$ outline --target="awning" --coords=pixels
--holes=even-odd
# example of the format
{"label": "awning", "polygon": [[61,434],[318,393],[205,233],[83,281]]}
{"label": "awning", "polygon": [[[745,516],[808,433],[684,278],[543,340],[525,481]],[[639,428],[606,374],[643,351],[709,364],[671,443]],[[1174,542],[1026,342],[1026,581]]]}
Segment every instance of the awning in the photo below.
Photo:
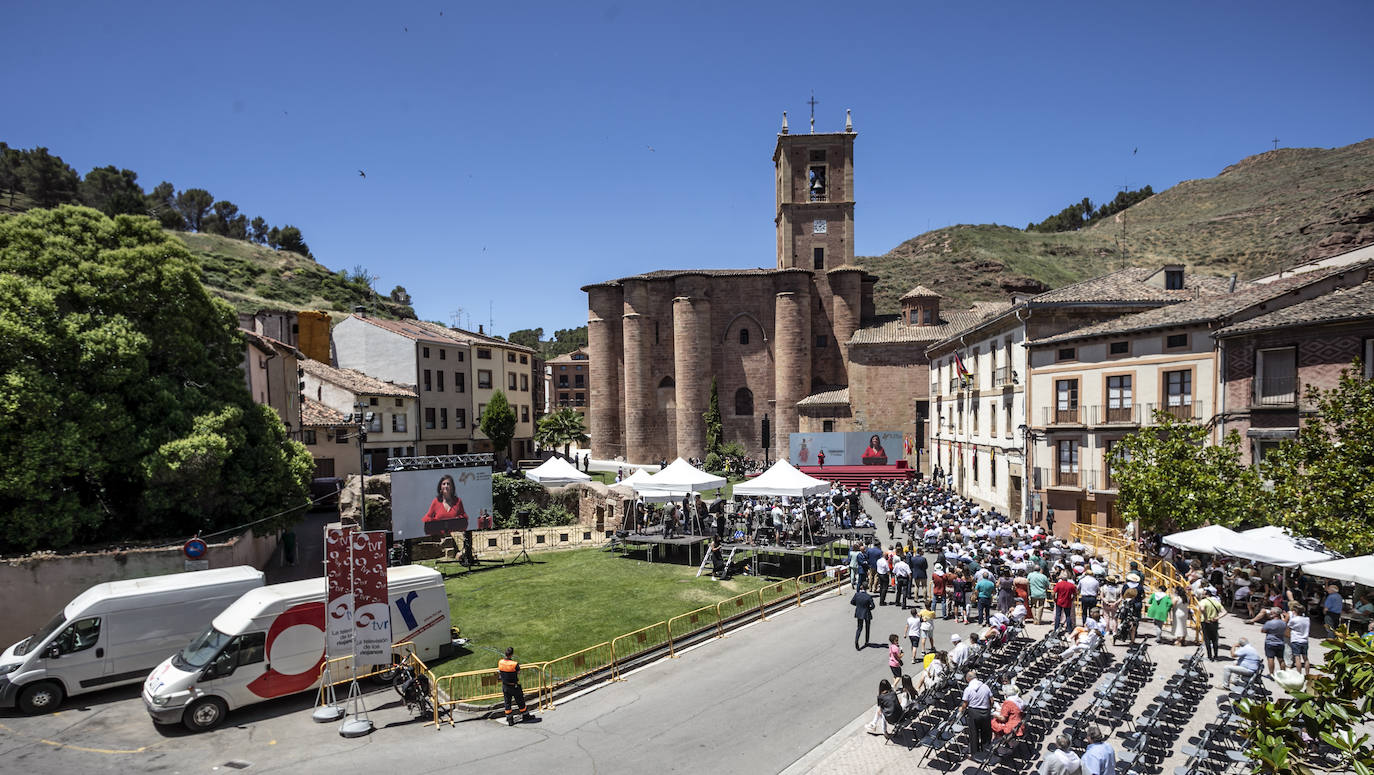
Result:
{"label": "awning", "polygon": [[830,482],[812,477],[798,470],[785,460],[780,459],[764,473],[746,483],[738,483],[732,491],[736,495],[778,497],[801,497],[828,493],[831,487]]}
{"label": "awning", "polygon": [[661,471],[649,477],[641,483],[634,485],[635,490],[640,493],[653,492],[703,492],[722,488],[727,484],[726,479],[698,469],[680,457]]}
{"label": "awning", "polygon": [[1307,548],[1299,544],[1297,539],[1284,533],[1280,529],[1270,526],[1257,529],[1217,542],[1215,549],[1216,553],[1283,567],[1293,567],[1333,559],[1331,553]]}
{"label": "awning", "polygon": [[1207,553],[1215,553],[1218,543],[1239,536],[1236,532],[1219,525],[1210,525],[1199,528],[1172,534],[1167,536],[1162,539],[1165,544],[1188,551]]}
{"label": "awning", "polygon": [[537,467],[525,472],[526,477],[546,487],[560,486],[580,482],[587,482],[591,480],[590,476],[578,470],[561,457],[552,457]]}
{"label": "awning", "polygon": [[1374,554],[1356,557],[1306,563],[1301,567],[1304,573],[1322,578],[1352,582],[1367,586],[1374,586]]}

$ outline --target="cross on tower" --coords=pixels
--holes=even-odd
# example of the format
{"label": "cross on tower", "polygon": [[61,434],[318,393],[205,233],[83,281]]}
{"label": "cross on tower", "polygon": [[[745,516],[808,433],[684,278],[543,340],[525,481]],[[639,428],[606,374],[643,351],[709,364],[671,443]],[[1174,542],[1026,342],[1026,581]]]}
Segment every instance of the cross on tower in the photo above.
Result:
{"label": "cross on tower", "polygon": [[1274,138],[1272,141],[1274,148],[1274,150],[1277,150],[1277,147],[1279,140],[1278,138]]}
{"label": "cross on tower", "polygon": [[814,98],[814,90],[813,90],[808,104],[810,105],[810,132],[814,134],[814,110],[817,102]]}

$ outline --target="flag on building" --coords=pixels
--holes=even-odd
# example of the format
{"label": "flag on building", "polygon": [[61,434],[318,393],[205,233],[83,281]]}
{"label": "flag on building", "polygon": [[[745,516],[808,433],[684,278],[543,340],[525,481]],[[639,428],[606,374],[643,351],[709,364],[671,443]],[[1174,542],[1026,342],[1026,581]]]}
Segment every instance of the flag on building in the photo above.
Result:
{"label": "flag on building", "polygon": [[957,375],[962,382],[966,383],[970,381],[972,376],[966,367],[957,350],[954,354],[954,361]]}

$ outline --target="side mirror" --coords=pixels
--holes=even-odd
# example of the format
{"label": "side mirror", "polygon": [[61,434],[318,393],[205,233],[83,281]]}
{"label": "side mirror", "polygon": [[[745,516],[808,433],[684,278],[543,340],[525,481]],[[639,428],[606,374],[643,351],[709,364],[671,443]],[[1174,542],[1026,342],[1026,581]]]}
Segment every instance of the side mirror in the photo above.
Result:
{"label": "side mirror", "polygon": [[60,648],[55,644],[51,644],[46,647],[43,653],[43,656],[48,659],[56,659],[60,657]]}

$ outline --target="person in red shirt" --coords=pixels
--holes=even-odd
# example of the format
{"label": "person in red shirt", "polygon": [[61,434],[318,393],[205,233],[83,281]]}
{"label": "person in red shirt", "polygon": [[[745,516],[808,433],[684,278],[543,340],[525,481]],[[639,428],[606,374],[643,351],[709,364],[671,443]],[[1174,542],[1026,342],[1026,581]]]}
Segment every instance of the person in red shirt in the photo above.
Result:
{"label": "person in red shirt", "polygon": [[461,500],[456,494],[456,486],[453,476],[446,474],[441,477],[436,488],[437,493],[422,521],[426,535],[441,535],[451,532],[463,532],[468,530],[468,519]]}
{"label": "person in red shirt", "polygon": [[1078,593],[1077,587],[1069,578],[1067,574],[1061,574],[1060,580],[1054,585],[1053,590],[1056,606],[1054,627],[1057,631],[1060,627],[1061,615],[1065,623],[1065,630],[1071,630],[1074,626],[1074,603]]}

